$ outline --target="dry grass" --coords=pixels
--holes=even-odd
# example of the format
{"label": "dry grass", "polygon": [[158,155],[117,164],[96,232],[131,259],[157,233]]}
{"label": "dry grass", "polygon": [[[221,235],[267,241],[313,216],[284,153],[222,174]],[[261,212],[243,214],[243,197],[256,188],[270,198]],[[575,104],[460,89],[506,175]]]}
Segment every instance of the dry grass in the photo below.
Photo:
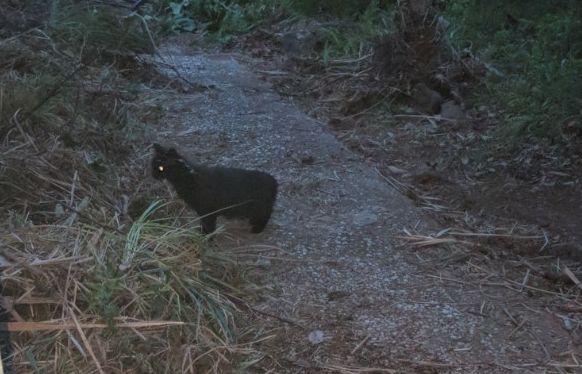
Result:
{"label": "dry grass", "polygon": [[68,223],[73,212],[58,223],[39,225],[27,222],[4,232],[0,239],[4,248],[2,269],[4,290],[8,308],[15,323],[8,323],[8,330],[21,332],[13,336],[15,344],[14,357],[16,365],[43,371],[69,372],[114,371],[131,368],[137,372],[188,372],[194,368],[216,369],[229,362],[225,356],[238,350],[230,345],[236,342],[235,307],[229,299],[227,290],[205,277],[207,271],[202,270],[201,242],[192,226],[177,226],[174,222],[148,219],[157,205],[153,206],[128,228],[119,232],[76,222]]}
{"label": "dry grass", "polygon": [[225,372],[252,365],[263,358],[253,348],[254,341],[262,340],[253,330],[243,330],[237,326],[239,297],[243,294],[244,279],[235,260],[226,253],[212,253],[196,229],[197,221],[183,215],[184,207],[181,203],[163,204],[156,197],[166,194],[163,185],[150,182],[148,169],[150,134],[146,123],[152,122],[149,105],[138,91],[130,89],[114,66],[87,65],[59,49],[61,45],[40,29],[0,41],[0,202],[0,262],[2,303],[9,317],[3,329],[11,332],[12,356],[2,358],[12,362],[17,372],[93,373],[168,372],[172,373]]}
{"label": "dry grass", "polygon": [[[406,229],[401,237],[408,247],[416,249],[416,254],[427,266],[424,277],[451,287],[460,287],[468,294],[479,294],[481,301],[480,316],[484,307],[489,304],[497,304],[514,328],[507,336],[507,342],[517,339],[518,332],[543,353],[539,363],[533,363],[528,365],[538,368],[544,367],[547,372],[558,373],[573,373],[580,368],[580,354],[573,351],[567,351],[557,355],[548,346],[547,328],[552,324],[536,325],[541,321],[535,317],[546,313],[551,314],[573,326],[580,325],[579,313],[581,309],[580,296],[580,282],[572,267],[579,273],[579,263],[552,255],[540,255],[540,251],[544,250],[551,253],[551,243],[544,232],[537,232],[526,226],[515,226],[509,227],[500,227],[487,231],[482,231],[473,226],[473,231],[455,228],[444,229],[431,235],[425,235]],[[526,369],[525,365],[516,363],[511,369]],[[528,295],[528,300],[523,300],[522,295]],[[439,263],[438,270],[434,271],[435,265]]]}

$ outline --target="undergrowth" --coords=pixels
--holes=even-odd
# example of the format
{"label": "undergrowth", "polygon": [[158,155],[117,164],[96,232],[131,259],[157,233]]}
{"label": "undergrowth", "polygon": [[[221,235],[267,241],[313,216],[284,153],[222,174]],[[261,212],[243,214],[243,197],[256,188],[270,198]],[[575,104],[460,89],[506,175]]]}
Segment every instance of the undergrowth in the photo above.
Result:
{"label": "undergrowth", "polygon": [[10,319],[12,356],[3,355],[4,362],[12,361],[17,372],[105,372],[222,372],[237,368],[240,362],[255,362],[262,357],[244,343],[254,335],[242,336],[237,323],[239,312],[234,302],[243,294],[244,277],[240,275],[234,259],[225,252],[213,255],[197,232],[197,220],[183,215],[186,210],[182,203],[161,204],[156,197],[167,195],[163,185],[152,182],[149,176],[149,147],[159,115],[158,108],[149,103],[147,81],[140,87],[124,79],[123,71],[143,68],[137,54],[152,51],[152,38],[144,18],[123,17],[98,1],[64,1],[45,1],[48,20],[43,27],[32,27],[26,32],[3,30],[4,39],[0,40],[0,206],[0,264],[2,297]]}
{"label": "undergrowth", "polygon": [[116,14],[115,8],[103,6],[96,2],[90,1],[59,0],[51,2],[47,28],[53,38],[58,42],[78,53],[91,55],[89,59],[99,53],[108,52],[147,53],[153,51],[151,37],[148,33],[142,20],[135,12],[122,17]]}
{"label": "undergrowth", "polygon": [[245,33],[262,24],[270,18],[280,16],[284,13],[289,0],[279,0],[271,1],[265,0],[255,1],[233,0],[188,0],[174,1],[162,0],[166,10],[164,17],[157,17],[162,25],[162,29],[164,33],[181,32],[190,32],[194,31],[207,33],[211,40],[223,43],[230,41],[233,37]]}
{"label": "undergrowth", "polygon": [[392,16],[395,1],[365,0],[317,1],[307,0],[282,0],[268,1],[228,0],[224,1],[214,0],[183,0],[181,1],[167,1],[166,15],[163,21],[166,31],[176,32],[187,31],[206,32],[212,40],[224,43],[239,35],[246,33],[257,27],[283,20],[316,19],[323,21],[334,20],[333,25],[325,26],[324,41],[325,47],[321,54],[324,60],[337,57],[354,57],[369,52],[369,45],[372,40],[393,31]]}
{"label": "undergrowth", "polygon": [[367,5],[354,8],[354,13],[350,14],[348,19],[354,19],[350,22],[346,22],[348,27],[343,27],[339,25],[325,28],[326,33],[322,55],[323,62],[326,63],[332,58],[359,58],[365,55],[370,54],[374,43],[378,39],[395,31],[394,16],[394,8],[392,4],[383,4],[379,1],[369,1]]}
{"label": "undergrowth", "polygon": [[567,131],[582,131],[581,105],[582,65],[582,7],[578,1],[536,1],[532,2],[500,1],[485,2],[466,0],[451,2],[447,14],[453,18],[452,39],[462,48],[469,48],[497,67],[501,74],[493,74],[486,82],[487,89],[504,109],[506,124],[501,132],[521,137],[532,135],[556,140]]}

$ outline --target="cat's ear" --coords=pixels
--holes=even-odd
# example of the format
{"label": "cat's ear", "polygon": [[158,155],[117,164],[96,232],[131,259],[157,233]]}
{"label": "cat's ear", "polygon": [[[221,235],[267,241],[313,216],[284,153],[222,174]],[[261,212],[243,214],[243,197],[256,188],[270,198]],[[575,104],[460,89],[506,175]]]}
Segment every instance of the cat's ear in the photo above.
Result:
{"label": "cat's ear", "polygon": [[177,158],[179,158],[179,156],[175,148],[170,148],[167,152],[167,156]]}
{"label": "cat's ear", "polygon": [[162,153],[164,151],[163,147],[159,144],[158,143],[154,143],[153,145],[154,151],[158,153]]}

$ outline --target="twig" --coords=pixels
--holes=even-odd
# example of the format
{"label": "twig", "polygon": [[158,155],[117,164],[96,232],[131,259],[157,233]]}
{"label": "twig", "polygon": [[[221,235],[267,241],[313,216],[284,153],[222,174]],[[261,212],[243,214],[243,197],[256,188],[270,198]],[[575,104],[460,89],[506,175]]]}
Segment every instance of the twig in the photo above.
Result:
{"label": "twig", "polygon": [[370,335],[367,335],[361,342],[357,344],[355,348],[351,351],[351,355],[353,355],[368,341],[370,337]]}
{"label": "twig", "polygon": [[543,351],[546,357],[547,361],[549,361],[551,360],[551,356],[545,345],[537,335],[532,331],[528,331],[529,334],[534,337],[534,338],[538,343]]}
{"label": "twig", "polygon": [[538,252],[539,253],[540,253],[548,246],[550,242],[547,234],[545,230],[542,230],[544,237],[545,242],[544,243]]}
{"label": "twig", "polygon": [[393,177],[384,175],[377,167],[373,168],[375,169],[376,173],[394,188],[394,189],[403,194],[405,194],[405,192],[412,191],[409,187],[400,182],[396,179]]}
{"label": "twig", "polygon": [[424,247],[437,245],[451,243],[455,243],[468,245],[477,245],[477,243],[467,242],[469,241],[463,241],[451,238],[437,238],[429,236],[411,235],[409,236],[397,236],[397,238],[413,242],[412,244],[417,247]]}
{"label": "twig", "polygon": [[582,365],[578,364],[571,364],[553,363],[549,363],[546,365],[557,368],[572,369],[577,368],[582,369]]}
{"label": "twig", "polygon": [[398,359],[397,361],[406,363],[411,364],[416,366],[420,366],[438,368],[454,368],[470,366],[472,364],[453,364],[441,363],[425,361],[416,361],[410,360]]}
{"label": "twig", "polygon": [[526,320],[524,319],[523,319],[519,322],[514,318],[505,306],[502,306],[502,309],[504,312],[515,326],[514,330],[509,334],[508,339],[510,338],[525,324]]}
{"label": "twig", "polygon": [[508,336],[508,339],[510,339],[518,330],[522,328],[526,321],[527,320],[523,319],[521,321],[513,330]]}
{"label": "twig", "polygon": [[69,313],[74,323],[75,327],[78,332],[85,347],[89,353],[95,364],[99,373],[101,374],[105,374],[98,359],[97,358],[83,330],[72,309],[69,307]]}
{"label": "twig", "polygon": [[[337,372],[345,374],[366,373],[386,373],[390,374],[401,373],[401,371],[397,371],[392,369],[376,367],[353,367],[343,366],[336,364],[327,364],[323,365],[312,366],[312,368],[319,369],[328,370],[332,370],[333,372]],[[303,365],[302,367],[309,368]]]}
{"label": "twig", "polygon": [[513,291],[521,293],[522,291],[517,288],[511,287],[511,285],[516,285],[524,288],[543,293],[561,297],[565,299],[569,299],[565,295],[560,293],[547,290],[531,286],[526,285],[522,285],[521,283],[506,279],[504,279],[506,283],[496,282],[492,282],[482,283],[483,286],[487,286],[504,287],[509,289]]}
{"label": "twig", "polygon": [[92,217],[88,215],[86,215],[78,210],[70,206],[64,204],[64,208],[71,211],[76,214],[80,217],[87,220],[103,229],[105,229],[117,232],[119,234],[123,234],[123,232],[119,229],[109,225],[101,223],[96,220]]}
{"label": "twig", "polygon": [[391,117],[396,118],[411,118],[430,119],[439,120],[451,122],[455,123],[459,121],[456,119],[452,119],[444,117],[437,116],[421,115],[415,115],[393,114],[395,115],[391,115]]}
{"label": "twig", "polygon": [[538,235],[534,236],[524,236],[520,235],[504,234],[499,234],[477,233],[473,233],[469,232],[465,233],[461,232],[449,232],[448,235],[461,236],[484,237],[500,237],[504,238],[523,239],[540,239],[545,237],[543,236]]}
{"label": "twig", "polygon": [[[390,93],[389,93],[385,95],[379,100],[375,103],[361,111],[350,115],[346,116],[346,118],[352,118],[363,114],[368,112],[381,104],[392,94]],[[381,93],[386,89],[384,89],[379,93]]]}
{"label": "twig", "polygon": [[582,289],[582,283],[570,269],[566,266],[564,266],[563,269],[563,273],[580,289]]}
{"label": "twig", "polygon": [[[529,335],[531,335],[538,343],[544,353],[548,362],[551,360],[551,356],[549,352],[539,337],[532,331],[528,329],[527,331]],[[505,306],[502,306],[502,309],[504,312],[516,326],[516,327],[520,327],[524,324],[524,320],[522,320],[519,324],[517,321],[511,314]],[[512,332],[513,333],[509,335],[511,336],[514,333]]]}
{"label": "twig", "polygon": [[526,273],[522,282],[522,286],[520,290],[523,291],[523,287],[526,286],[529,279],[530,271],[529,267],[526,271]]}

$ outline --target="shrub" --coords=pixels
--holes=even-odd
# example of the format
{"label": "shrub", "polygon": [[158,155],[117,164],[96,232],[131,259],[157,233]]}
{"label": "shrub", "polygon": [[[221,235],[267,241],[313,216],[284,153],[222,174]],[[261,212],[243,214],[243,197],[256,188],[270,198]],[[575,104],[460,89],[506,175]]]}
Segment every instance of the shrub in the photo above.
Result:
{"label": "shrub", "polygon": [[582,21],[580,17],[582,6],[578,1],[537,0],[532,2],[459,0],[451,2],[448,13],[453,19],[456,26],[451,34],[454,41],[461,47],[471,47],[477,50],[489,61],[495,63],[506,76],[502,79],[489,79],[486,84],[505,110],[508,125],[503,130],[519,135],[529,134],[556,139],[562,132],[564,122],[580,115],[582,76]]}

